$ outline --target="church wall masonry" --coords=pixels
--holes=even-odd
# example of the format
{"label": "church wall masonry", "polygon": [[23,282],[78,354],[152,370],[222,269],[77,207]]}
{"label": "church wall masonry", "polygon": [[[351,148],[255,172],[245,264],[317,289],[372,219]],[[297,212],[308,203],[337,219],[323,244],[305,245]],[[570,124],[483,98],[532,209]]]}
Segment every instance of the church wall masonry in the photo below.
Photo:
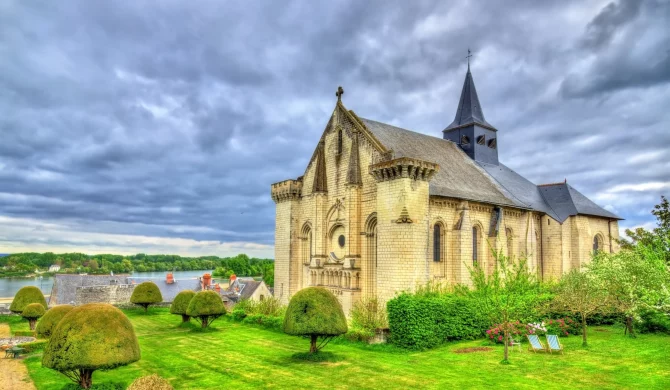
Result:
{"label": "church wall masonry", "polygon": [[[275,294],[285,305],[298,290],[310,286],[323,286],[337,296],[346,314],[361,298],[378,298],[383,304],[401,291],[412,290],[431,281],[452,284],[471,285],[469,268],[476,264],[490,274],[495,266],[492,248],[514,259],[525,258],[530,269],[541,280],[557,279],[562,275],[589,262],[593,250],[617,251],[618,217],[598,207],[565,183],[550,184],[540,188],[529,182],[516,189],[512,186],[525,178],[518,179],[503,188],[495,187],[507,177],[494,178],[485,175],[499,172],[497,159],[472,170],[472,160],[492,154],[486,148],[497,148],[497,130],[484,120],[469,69],[464,89],[475,98],[461,96],[456,120],[444,132],[456,141],[475,143],[482,152],[469,156],[438,138],[433,138],[358,117],[341,103],[342,89],[338,90],[338,101],[303,175],[297,178],[273,184],[271,194],[276,206],[275,253]],[[457,194],[474,192],[478,199],[443,195],[445,185],[456,186],[469,179],[451,175],[454,169],[470,169],[469,174],[479,175],[474,182],[488,187],[479,193],[470,185],[452,192]],[[487,139],[462,139],[460,129],[475,125],[487,128]],[[446,161],[453,161],[442,166],[428,158],[412,157],[413,154],[439,157],[439,153],[452,153]],[[564,210],[566,194],[577,199],[572,209]],[[519,200],[533,198],[534,206]],[[551,205],[554,197],[564,203]],[[393,148],[387,146],[395,142],[393,137],[400,137]],[[496,170],[485,171],[492,163]],[[589,210],[590,214],[580,212],[579,208]]]}

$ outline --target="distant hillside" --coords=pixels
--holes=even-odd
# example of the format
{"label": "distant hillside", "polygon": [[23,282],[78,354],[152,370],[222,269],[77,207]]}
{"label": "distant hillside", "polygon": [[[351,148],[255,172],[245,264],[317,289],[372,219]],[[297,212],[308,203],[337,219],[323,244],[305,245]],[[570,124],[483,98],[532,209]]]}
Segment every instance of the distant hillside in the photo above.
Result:
{"label": "distant hillside", "polygon": [[4,254],[0,253],[0,257],[8,256],[10,254]]}

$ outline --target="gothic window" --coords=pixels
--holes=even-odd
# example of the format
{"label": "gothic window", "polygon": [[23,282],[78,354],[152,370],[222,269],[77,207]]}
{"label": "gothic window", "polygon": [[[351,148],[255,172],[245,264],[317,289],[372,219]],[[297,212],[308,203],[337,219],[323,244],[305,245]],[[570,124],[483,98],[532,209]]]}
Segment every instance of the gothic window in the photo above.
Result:
{"label": "gothic window", "polygon": [[511,229],[510,228],[506,228],[507,244],[507,254],[510,259],[513,255],[513,234]]}
{"label": "gothic window", "polygon": [[[368,218],[366,222],[365,232],[366,242],[366,258],[363,270],[364,274],[364,294],[371,298],[376,298],[377,272],[377,224],[376,213],[372,213]],[[360,281],[357,274],[356,284],[356,288],[361,288]]]}
{"label": "gothic window", "polygon": [[593,252],[595,253],[603,250],[603,240],[601,235],[600,234],[596,234],[598,235],[594,236],[593,243]]}
{"label": "gothic window", "polygon": [[337,153],[338,155],[342,153],[343,145],[343,134],[342,130],[338,130],[337,141]]}
{"label": "gothic window", "polygon": [[473,261],[473,265],[476,266],[478,265],[478,242],[479,230],[477,227],[473,227],[472,230],[472,249]]}
{"label": "gothic window", "polygon": [[496,149],[497,145],[497,141],[496,138],[493,138],[488,141],[488,147],[494,149]]}
{"label": "gothic window", "polygon": [[433,259],[436,263],[442,260],[441,255],[442,255],[441,234],[441,225],[439,224],[435,224],[434,226],[433,249]]}
{"label": "gothic window", "polygon": [[312,253],[312,234],[310,226],[308,224],[304,224],[302,231],[302,259],[304,265],[309,265],[311,261]]}
{"label": "gothic window", "polygon": [[485,135],[481,135],[477,137],[477,144],[482,145],[484,145],[486,140],[486,139]]}

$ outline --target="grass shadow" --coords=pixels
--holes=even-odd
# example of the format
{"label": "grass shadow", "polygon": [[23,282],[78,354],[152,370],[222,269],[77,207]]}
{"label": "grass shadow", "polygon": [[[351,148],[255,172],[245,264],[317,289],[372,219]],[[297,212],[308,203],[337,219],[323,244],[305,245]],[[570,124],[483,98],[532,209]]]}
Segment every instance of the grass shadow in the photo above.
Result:
{"label": "grass shadow", "polygon": [[321,363],[325,362],[332,363],[338,362],[344,360],[342,356],[329,352],[320,351],[315,353],[303,352],[294,353],[291,357],[291,360],[295,362],[317,363]]}

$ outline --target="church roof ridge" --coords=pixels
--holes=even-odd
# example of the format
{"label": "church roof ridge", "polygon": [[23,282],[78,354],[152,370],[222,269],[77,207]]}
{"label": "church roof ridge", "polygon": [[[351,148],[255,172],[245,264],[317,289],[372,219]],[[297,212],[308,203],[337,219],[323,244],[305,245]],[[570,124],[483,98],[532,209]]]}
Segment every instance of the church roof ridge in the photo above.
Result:
{"label": "church roof ridge", "polygon": [[485,119],[470,69],[468,63],[468,68],[464,82],[456,114],[453,122],[442,131],[445,131],[476,124],[492,130],[497,130],[494,126],[488,123]]}

